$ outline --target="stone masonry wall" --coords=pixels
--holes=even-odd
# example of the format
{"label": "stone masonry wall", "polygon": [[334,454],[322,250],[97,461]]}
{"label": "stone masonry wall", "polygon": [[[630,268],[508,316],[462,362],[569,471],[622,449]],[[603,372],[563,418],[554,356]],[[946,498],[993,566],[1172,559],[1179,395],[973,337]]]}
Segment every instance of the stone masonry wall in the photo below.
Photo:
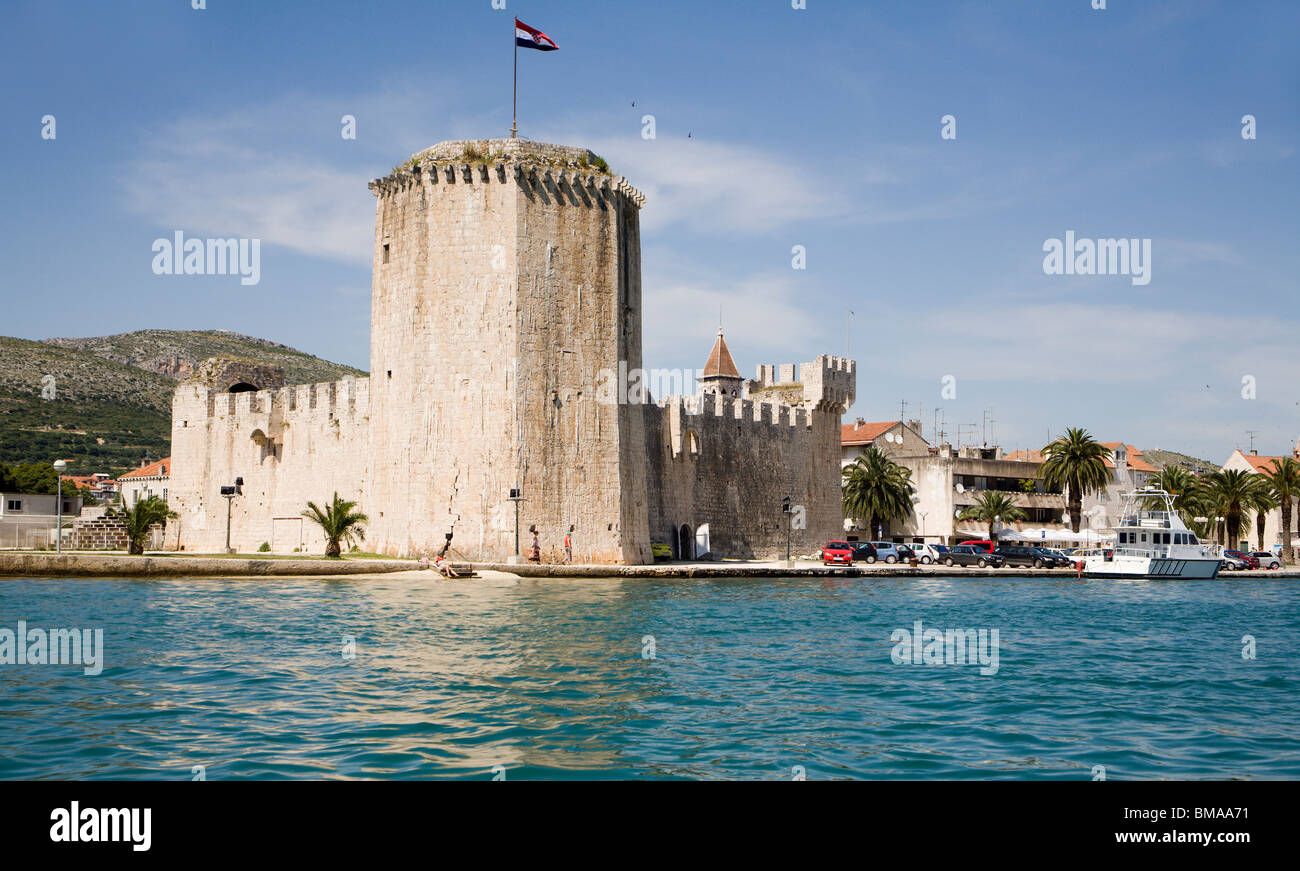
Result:
{"label": "stone masonry wall", "polygon": [[521,486],[520,531],[535,523],[553,540],[575,524],[582,557],[603,563],[649,560],[644,503],[627,505],[623,496],[644,472],[638,421],[624,408],[594,402],[597,371],[640,354],[639,196],[624,181],[590,169],[591,153],[582,149],[500,140],[442,144],[417,155],[415,165],[371,184],[378,198],[372,315],[373,428],[370,449],[372,478],[375,548],[391,555],[410,555],[435,550],[452,530],[456,552],[474,559],[502,560],[514,553],[514,506],[508,499],[509,489]]}
{"label": "stone masonry wall", "polygon": [[[790,553],[805,554],[817,550],[828,539],[842,534],[842,502],[838,464],[840,415],[853,397],[855,372],[852,361],[825,357],[800,365],[797,384],[794,366],[782,374],[760,366],[758,382],[770,386],[780,384],[781,404],[705,394],[691,397],[672,397],[644,407],[647,427],[650,519],[652,540],[674,543],[683,524],[694,534],[707,523],[711,551],[718,556],[771,559],[785,556],[787,527],[791,518],[781,513],[782,500],[788,496],[794,506],[803,506],[804,528],[790,528]],[[783,404],[793,389],[801,393],[805,407]]]}
{"label": "stone masonry wall", "polygon": [[[304,535],[308,553],[324,553],[325,541],[316,525],[298,521],[309,500],[323,506],[337,491],[342,498],[360,502],[361,511],[373,510],[367,490],[367,448],[370,439],[369,378],[349,378],[341,381],[234,394],[219,392],[195,381],[181,383],[173,400],[172,473],[169,489],[169,506],[180,515],[167,524],[167,547],[205,553],[222,552],[225,546],[227,500],[219,495],[219,488],[243,477],[243,493],[231,505],[231,546],[242,552],[256,551],[261,543]],[[369,549],[369,537],[362,548]]]}

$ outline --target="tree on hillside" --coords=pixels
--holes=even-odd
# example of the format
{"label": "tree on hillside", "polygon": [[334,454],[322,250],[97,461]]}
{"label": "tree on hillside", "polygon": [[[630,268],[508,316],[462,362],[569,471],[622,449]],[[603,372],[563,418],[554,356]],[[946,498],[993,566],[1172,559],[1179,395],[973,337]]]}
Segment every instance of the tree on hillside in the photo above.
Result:
{"label": "tree on hillside", "polygon": [[336,491],[331,502],[323,509],[310,501],[302,515],[319,525],[324,533],[327,541],[325,556],[337,558],[341,556],[341,541],[351,544],[364,540],[365,534],[363,524],[368,523],[368,517],[363,513],[355,511],[357,502],[342,500]]}
{"label": "tree on hillside", "polygon": [[910,482],[910,470],[891,460],[884,452],[874,446],[868,448],[852,463],[842,470],[843,508],[847,517],[864,523],[870,537],[876,536],[875,523],[881,521],[903,520],[912,512],[912,496],[915,491]]}
{"label": "tree on hillside", "polygon": [[1067,507],[1073,533],[1079,533],[1082,517],[1082,500],[1087,493],[1104,490],[1110,479],[1110,469],[1105,465],[1111,454],[1109,449],[1098,442],[1083,428],[1070,428],[1064,436],[1045,446],[1041,452],[1046,459],[1042,471],[1042,477],[1046,486],[1067,489]]}
{"label": "tree on hillside", "polygon": [[33,495],[51,495],[57,493],[58,477],[51,463],[26,463],[8,465],[0,464],[0,491],[21,493]]}

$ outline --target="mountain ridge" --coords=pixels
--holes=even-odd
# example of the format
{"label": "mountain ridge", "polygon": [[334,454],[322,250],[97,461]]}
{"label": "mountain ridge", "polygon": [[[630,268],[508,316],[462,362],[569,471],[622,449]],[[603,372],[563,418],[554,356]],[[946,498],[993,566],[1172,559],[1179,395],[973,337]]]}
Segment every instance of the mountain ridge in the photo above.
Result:
{"label": "mountain ridge", "polygon": [[277,342],[225,331],[142,330],[109,336],[31,340],[0,336],[0,463],[33,463],[63,459],[69,462],[68,474],[122,473],[138,467],[144,459],[160,459],[170,453],[171,403],[176,386],[209,356],[227,356],[283,367],[287,384],[315,383],[365,375],[362,370],[324,360]]}

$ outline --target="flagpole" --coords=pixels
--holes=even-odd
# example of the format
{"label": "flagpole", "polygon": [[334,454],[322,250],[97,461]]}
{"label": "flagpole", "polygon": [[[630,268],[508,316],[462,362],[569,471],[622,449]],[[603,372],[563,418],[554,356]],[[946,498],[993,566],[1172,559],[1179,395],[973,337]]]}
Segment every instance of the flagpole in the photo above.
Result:
{"label": "flagpole", "polygon": [[517,138],[517,51],[518,45],[517,34],[517,30],[512,24],[513,68],[514,66],[513,79],[512,102],[512,129],[511,138]]}

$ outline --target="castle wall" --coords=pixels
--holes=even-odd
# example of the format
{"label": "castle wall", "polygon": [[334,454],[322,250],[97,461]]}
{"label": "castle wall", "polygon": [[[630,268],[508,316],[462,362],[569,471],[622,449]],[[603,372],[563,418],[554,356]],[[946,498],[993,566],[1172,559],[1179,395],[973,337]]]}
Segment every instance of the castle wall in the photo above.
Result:
{"label": "castle wall", "polygon": [[[782,397],[791,390],[804,393],[808,408],[708,394],[667,398],[659,404],[643,406],[647,432],[649,522],[652,540],[672,543],[677,552],[681,527],[688,526],[693,537],[707,524],[710,552],[722,557],[784,559],[789,526],[791,554],[816,552],[828,539],[842,535],[842,502],[838,463],[840,414],[852,397],[854,372],[851,362],[826,357],[800,366],[797,383],[794,369],[768,374],[767,386],[782,385]],[[787,495],[797,512],[802,506],[802,527],[780,511]],[[761,367],[759,384],[766,375]]]}
{"label": "castle wall", "polygon": [[[360,510],[374,513],[368,501],[365,450],[370,438],[370,379],[360,378],[256,392],[222,393],[195,382],[182,383],[173,400],[172,455],[169,506],[180,515],[167,524],[167,547],[202,552],[220,552],[225,548],[227,500],[219,495],[219,488],[244,478],[242,493],[231,504],[230,545],[241,552],[255,552],[264,541],[283,553],[303,544],[310,553],[322,553],[326,544],[317,526],[300,517],[309,500],[323,507],[337,491],[342,498],[360,502]],[[360,547],[371,550],[370,537]]]}
{"label": "castle wall", "polygon": [[224,392],[237,382],[260,384],[268,375],[223,362],[204,379],[184,382],[174,397],[171,503],[181,516],[167,526],[172,547],[218,552],[225,546],[226,504],[218,489],[243,476],[245,492],[232,503],[231,546],[246,552],[268,542],[274,550],[322,553],[325,540],[311,523],[296,521],[309,499],[321,504],[337,492],[370,516],[364,550],[411,557],[436,551],[451,531],[455,554],[477,561],[502,561],[515,553],[515,508],[508,491],[520,486],[519,535],[526,549],[532,523],[540,528],[544,560],[559,560],[562,534],[575,526],[575,561],[599,563],[649,563],[651,538],[669,540],[674,527],[709,525],[713,552],[737,556],[783,555],[787,518],[779,513],[783,496],[803,507],[805,526],[794,530],[794,551],[812,550],[840,530],[839,416],[853,397],[853,362],[827,357],[796,366],[764,367],[753,387],[772,402],[708,396],[650,406],[597,398],[605,373],[638,370],[642,365],[639,211],[643,198],[625,180],[593,169],[590,151],[516,140],[441,143],[370,187],[377,197],[372,294],[371,378],[236,394]]}

